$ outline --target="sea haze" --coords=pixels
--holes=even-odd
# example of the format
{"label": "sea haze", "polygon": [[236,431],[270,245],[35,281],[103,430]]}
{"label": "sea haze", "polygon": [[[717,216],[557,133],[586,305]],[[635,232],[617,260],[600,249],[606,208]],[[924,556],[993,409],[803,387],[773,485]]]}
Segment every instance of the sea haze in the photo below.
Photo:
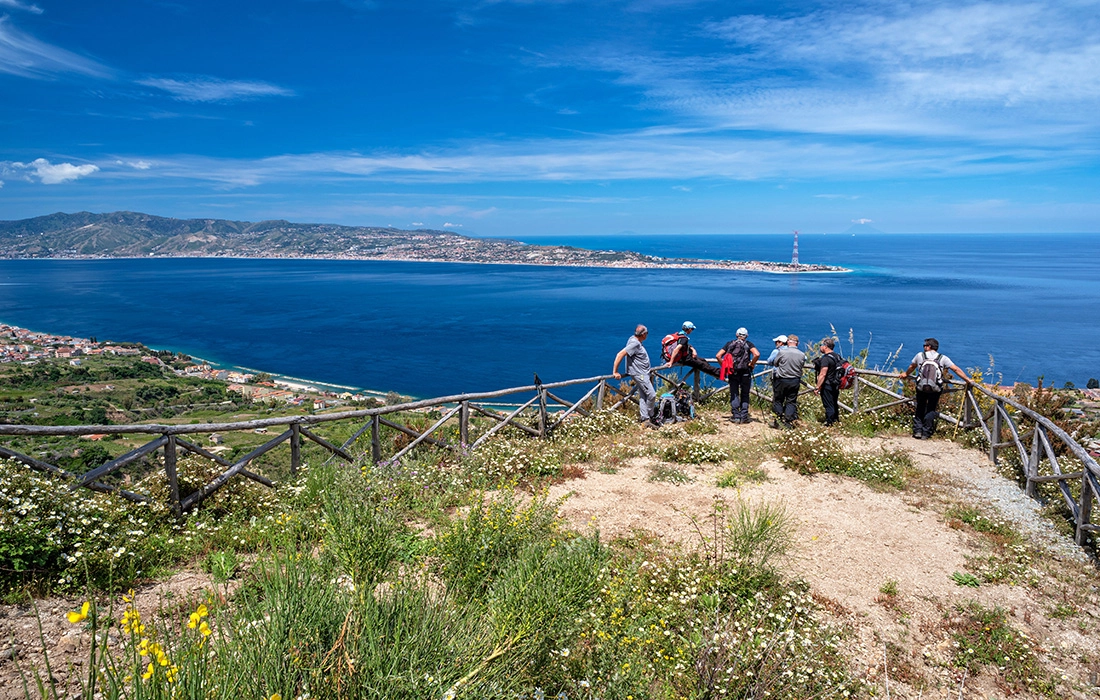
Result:
{"label": "sea haze", "polygon": [[[853,273],[783,275],[705,270],[639,270],[356,261],[202,259],[48,260],[0,261],[0,321],[38,330],[124,341],[181,351],[222,363],[341,385],[394,391],[422,397],[530,384],[534,372],[547,381],[604,374],[637,322],[650,326],[649,351],[656,361],[660,337],[691,319],[699,328],[691,337],[701,352],[711,355],[743,324],[763,349],[775,334],[796,332],[805,340],[817,340],[835,328],[848,355],[851,328],[856,351],[869,346],[871,365],[883,365],[900,344],[902,368],[928,335],[939,337],[942,350],[963,368],[992,369],[1004,381],[1084,382],[1100,375],[1100,327],[1093,321],[1100,296],[1100,235],[988,235],[801,235],[800,261],[847,266]],[[542,237],[526,241],[636,251],[666,256],[775,260],[790,260],[791,236],[677,236]]]}

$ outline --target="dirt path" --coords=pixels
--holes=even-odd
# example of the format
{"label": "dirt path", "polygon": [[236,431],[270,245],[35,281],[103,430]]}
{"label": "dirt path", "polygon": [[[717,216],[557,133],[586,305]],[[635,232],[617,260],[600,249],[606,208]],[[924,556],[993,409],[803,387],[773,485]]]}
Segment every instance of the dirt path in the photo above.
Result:
{"label": "dirt path", "polygon": [[[853,630],[851,653],[859,671],[883,691],[890,675],[891,698],[999,698],[1009,692],[992,677],[963,678],[945,663],[950,641],[943,622],[957,604],[974,601],[988,608],[999,606],[1009,611],[1012,623],[1042,645],[1049,669],[1066,675],[1074,697],[1099,697],[1090,679],[1090,664],[1100,659],[1100,641],[1093,629],[1100,616],[1094,567],[1072,541],[1059,534],[1015,484],[998,475],[984,454],[945,440],[920,441],[896,438],[844,439],[847,447],[876,451],[881,448],[905,450],[935,484],[934,500],[905,491],[877,491],[854,479],[827,474],[803,476],[770,459],[761,464],[767,480],[733,489],[715,486],[721,465],[685,468],[694,480],[681,484],[649,481],[653,458],[634,458],[613,474],[589,472],[584,479],[556,486],[551,495],[569,494],[562,511],[578,528],[594,522],[604,537],[626,535],[637,529],[687,543],[700,541],[693,519],[703,520],[711,511],[714,499],[780,502],[797,521],[796,546],[787,563],[788,572],[807,581],[816,597]],[[981,539],[949,525],[942,513],[942,503],[976,498],[1018,526],[1058,567],[1057,576],[1044,575],[1038,587],[1000,585],[958,586],[951,575],[966,571],[967,558],[984,554]],[[771,429],[758,422],[747,425],[722,424],[713,440],[742,447],[768,438]],[[1072,619],[1053,619],[1047,616],[1061,586],[1089,593]],[[890,580],[896,582],[897,595],[885,601],[879,589]],[[890,644],[891,672],[883,673],[883,654]]]}

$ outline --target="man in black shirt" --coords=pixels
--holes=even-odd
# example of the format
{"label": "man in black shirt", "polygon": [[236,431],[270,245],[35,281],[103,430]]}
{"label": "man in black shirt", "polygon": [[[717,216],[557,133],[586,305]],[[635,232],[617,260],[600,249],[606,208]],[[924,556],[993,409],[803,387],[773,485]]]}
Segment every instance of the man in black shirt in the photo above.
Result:
{"label": "man in black shirt", "polygon": [[825,414],[825,425],[829,426],[839,421],[839,378],[837,374],[837,368],[840,363],[840,356],[834,352],[835,341],[832,337],[822,339],[820,348],[822,355],[815,361],[816,375],[816,383],[815,392],[820,395]]}

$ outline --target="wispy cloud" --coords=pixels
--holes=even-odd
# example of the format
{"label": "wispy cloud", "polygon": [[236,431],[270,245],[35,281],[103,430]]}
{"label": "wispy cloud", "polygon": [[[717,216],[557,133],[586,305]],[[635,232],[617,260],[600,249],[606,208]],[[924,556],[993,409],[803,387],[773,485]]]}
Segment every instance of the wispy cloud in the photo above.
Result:
{"label": "wispy cloud", "polygon": [[42,14],[43,10],[36,5],[23,2],[19,0],[0,0],[0,8],[11,8],[17,10],[29,12],[35,14]]}
{"label": "wispy cloud", "polygon": [[151,77],[135,81],[139,84],[165,91],[175,99],[188,102],[228,102],[272,97],[295,96],[294,90],[261,81],[227,80],[206,76],[194,76],[196,77],[178,78]]}
{"label": "wispy cloud", "polygon": [[67,162],[54,164],[42,157],[29,163],[15,162],[0,164],[0,171],[15,174],[29,180],[37,179],[40,183],[48,185],[66,183],[90,175],[101,170],[97,165],[91,164],[75,165]]}
{"label": "wispy cloud", "polygon": [[63,74],[77,74],[99,78],[112,78],[112,70],[93,60],[41,41],[21,31],[12,25],[9,18],[0,16],[0,72],[36,79],[51,79]]}
{"label": "wispy cloud", "polygon": [[587,51],[575,61],[615,73],[621,83],[641,88],[646,98],[645,107],[663,110],[707,128],[783,131],[814,134],[965,138],[1012,141],[1025,136],[1032,143],[1064,143],[1097,132],[1095,114],[1100,102],[1100,4],[1093,0],[948,4],[939,2],[889,3],[866,0],[854,3],[826,3],[796,16],[737,15],[701,26],[703,52],[684,55],[623,45]]}
{"label": "wispy cloud", "polygon": [[642,133],[585,138],[473,143],[462,147],[410,153],[322,153],[290,154],[257,159],[235,159],[189,156],[127,159],[152,164],[149,172],[115,166],[103,175],[125,178],[157,177],[206,181],[225,188],[244,188],[308,178],[315,182],[341,183],[358,180],[411,183],[525,182],[593,182],[635,180],[671,180],[670,186],[687,187],[689,182],[701,180],[936,178],[946,176],[983,176],[1037,172],[1095,162],[1100,156],[1096,147],[1057,151],[1026,146],[978,146],[962,143],[916,144],[879,138],[872,143],[848,140],[823,141],[806,137],[745,135],[734,131],[701,135],[652,136]]}

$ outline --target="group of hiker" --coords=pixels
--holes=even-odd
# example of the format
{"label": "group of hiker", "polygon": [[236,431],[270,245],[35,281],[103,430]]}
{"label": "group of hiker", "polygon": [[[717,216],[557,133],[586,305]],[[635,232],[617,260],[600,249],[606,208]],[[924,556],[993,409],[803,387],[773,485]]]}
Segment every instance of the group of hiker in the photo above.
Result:
{"label": "group of hiker", "polygon": [[[773,396],[771,428],[792,428],[798,419],[798,399],[807,356],[799,347],[799,337],[794,334],[781,334],[772,339],[775,347],[766,359],[760,360],[761,353],[748,338],[749,332],[743,326],[716,354],[717,368],[698,354],[688,338],[697,328],[691,321],[684,321],[680,331],[666,335],[661,341],[661,358],[665,364],[654,368],[643,344],[649,333],[645,325],[638,325],[624,347],[615,357],[612,375],[618,379],[625,375],[619,373],[620,362],[626,359],[625,374],[632,379],[638,393],[640,421],[650,427],[659,427],[662,421],[656,409],[657,398],[651,375],[654,370],[677,366],[683,366],[698,370],[729,384],[731,423],[750,423],[749,405],[754,373],[758,363],[772,367]],[[928,439],[935,431],[939,401],[950,371],[967,383],[971,382],[968,376],[946,356],[939,353],[939,342],[934,338],[926,338],[921,352],[916,354],[908,368],[894,376],[906,380],[915,372],[916,390],[913,438]],[[824,422],[828,427],[840,419],[839,402],[840,391],[850,387],[857,371],[835,349],[836,339],[827,336],[821,342],[817,356],[813,359],[814,393],[820,397],[824,411]]]}

